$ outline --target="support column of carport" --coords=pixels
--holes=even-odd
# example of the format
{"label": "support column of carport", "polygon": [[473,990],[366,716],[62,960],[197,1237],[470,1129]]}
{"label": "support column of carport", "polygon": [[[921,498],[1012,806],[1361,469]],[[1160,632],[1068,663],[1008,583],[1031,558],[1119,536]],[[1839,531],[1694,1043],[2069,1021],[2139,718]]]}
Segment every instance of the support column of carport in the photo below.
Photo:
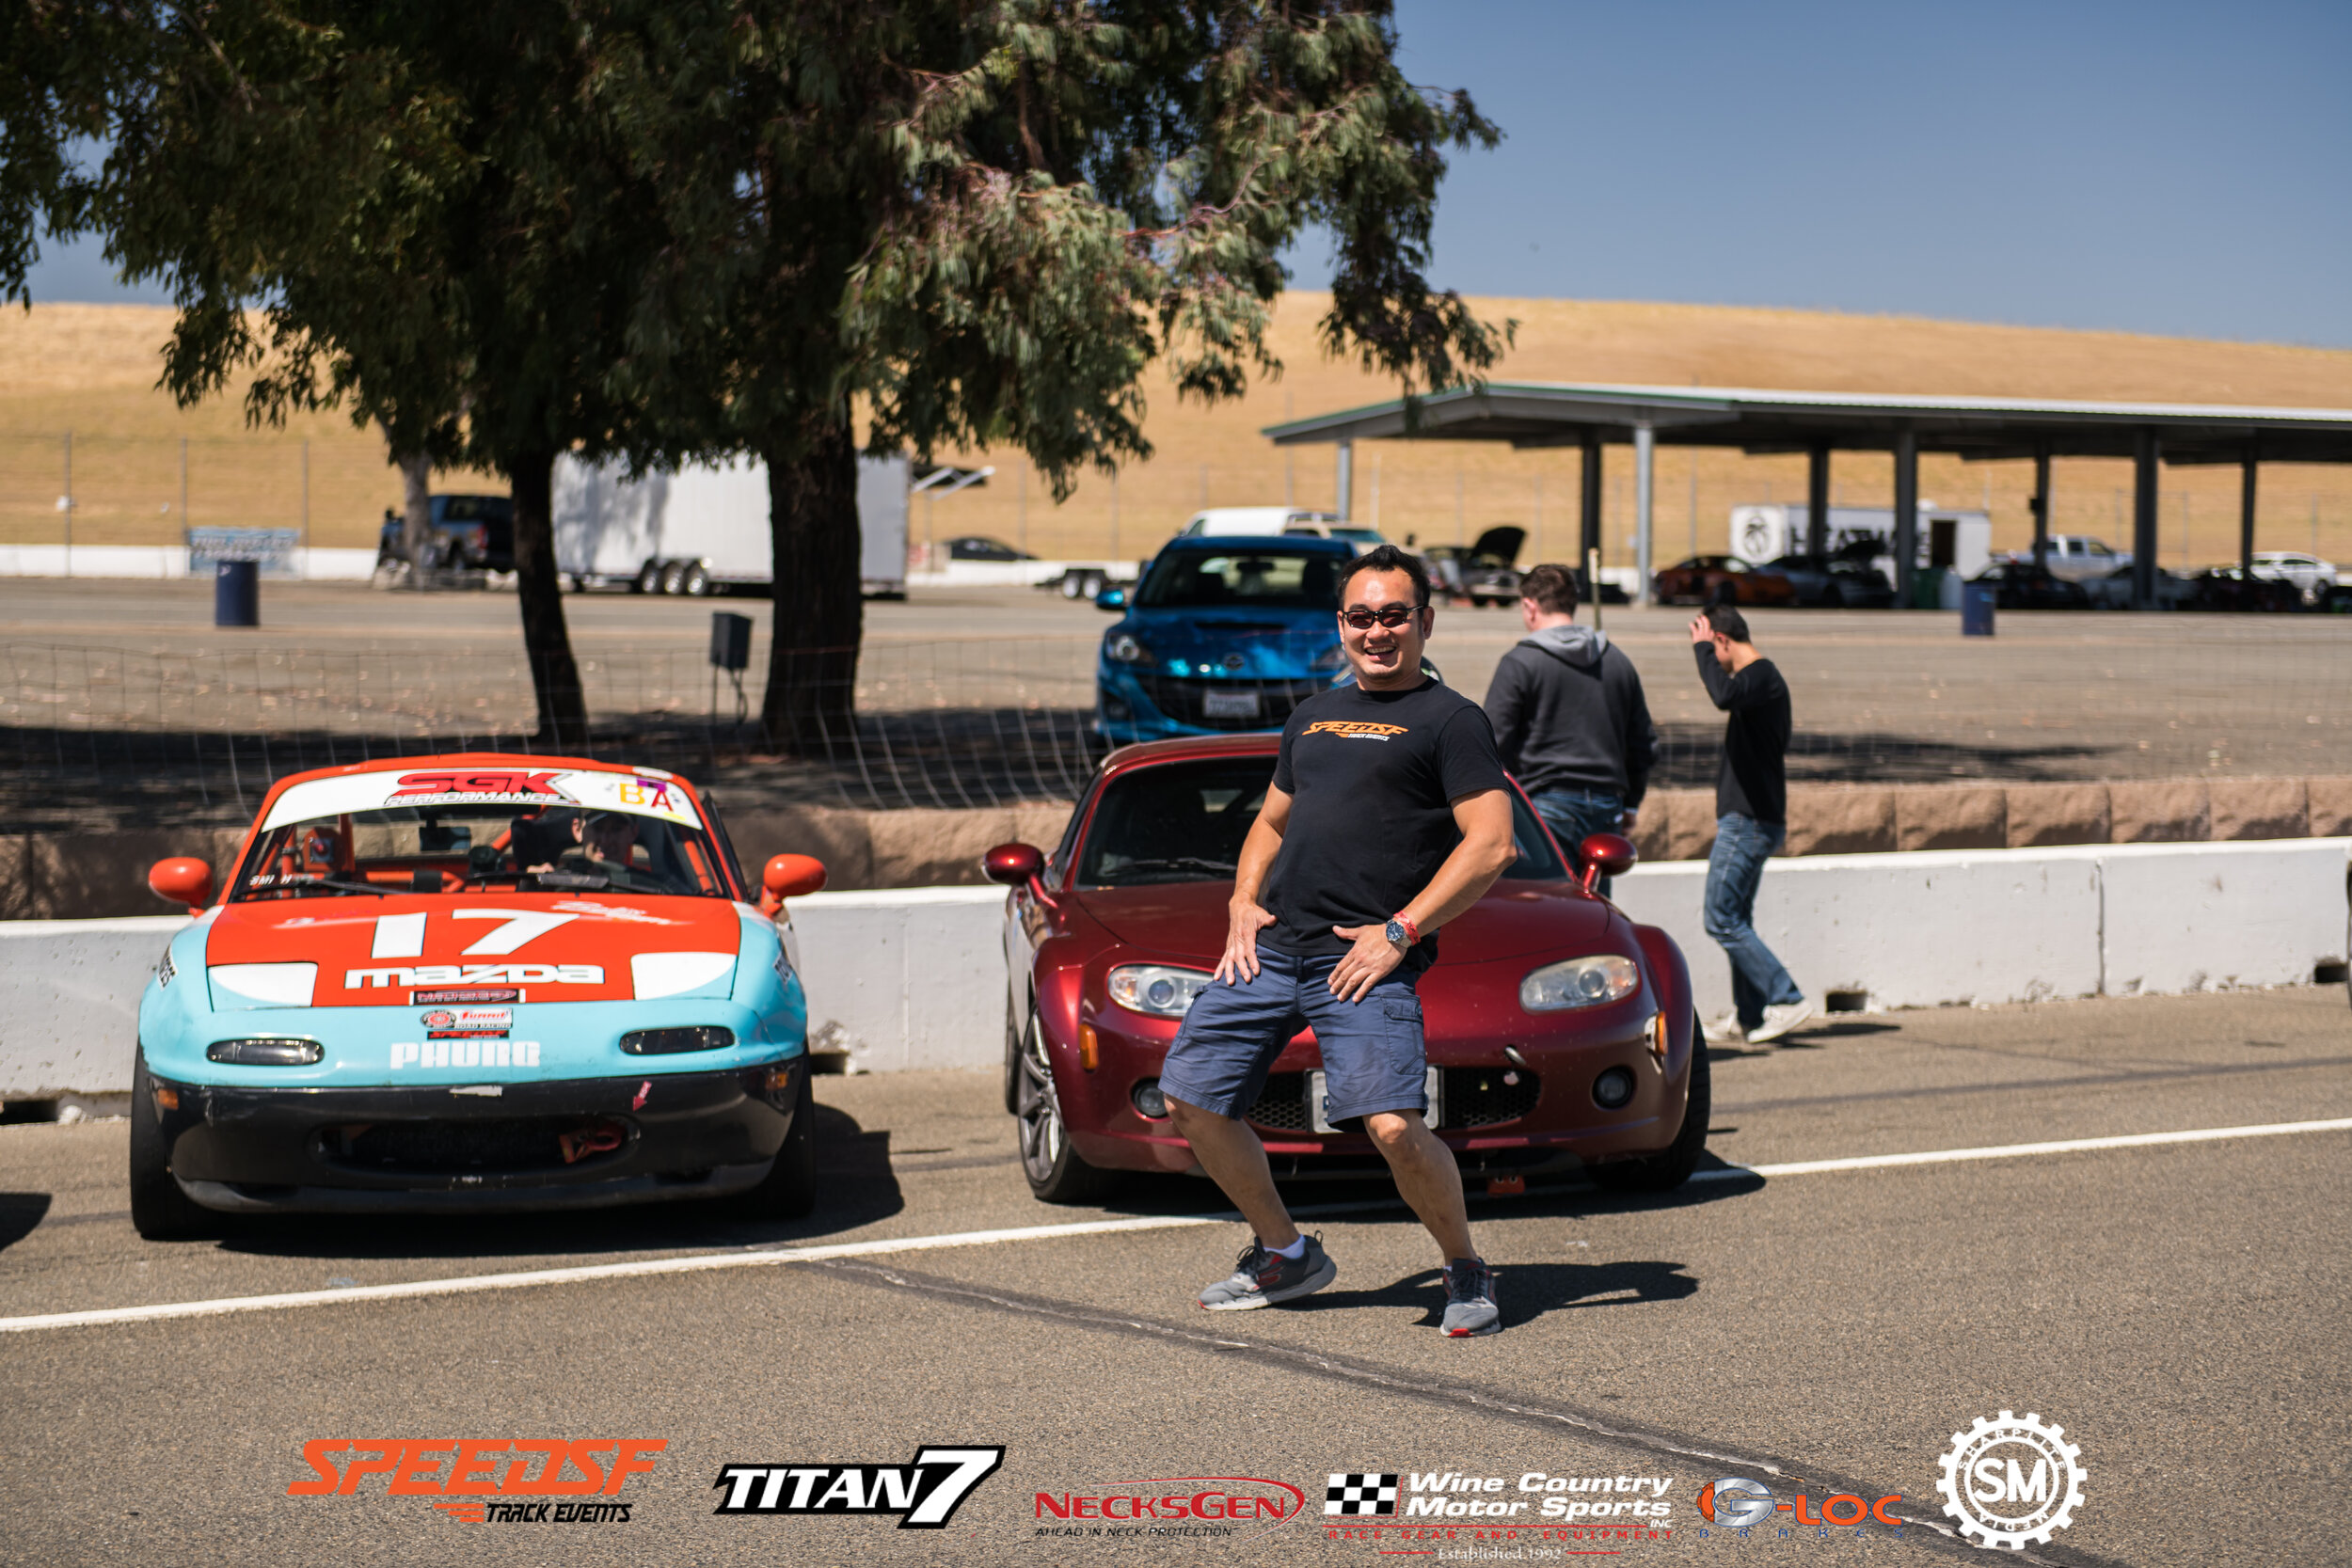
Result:
{"label": "support column of carport", "polygon": [[1826,441],[1815,441],[1809,449],[1808,461],[1806,554],[1818,558],[1828,554],[1831,446]]}
{"label": "support column of carport", "polygon": [[2051,442],[2036,441],[2034,454],[2035,470],[2034,494],[2030,503],[2034,524],[2032,560],[2037,574],[2046,573],[2051,513]]}
{"label": "support column of carport", "polygon": [[1348,440],[1342,440],[1336,443],[1336,474],[1335,479],[1336,499],[1335,511],[1342,523],[1347,522],[1352,517],[1352,467],[1353,442]]}
{"label": "support column of carport", "polygon": [[1900,608],[1912,608],[1917,552],[1918,487],[1917,483],[1917,437],[1907,425],[1897,432],[1894,449],[1894,539],[1892,543],[1896,573],[1897,606]]}
{"label": "support column of carport", "polygon": [[1650,423],[1642,420],[1634,425],[1636,467],[1635,487],[1636,573],[1638,580],[1637,603],[1645,606],[1655,603],[1652,578],[1652,521],[1654,484],[1654,431]]}
{"label": "support column of carport", "polygon": [[2143,426],[2135,432],[2134,535],[2132,578],[2132,608],[2140,611],[2154,608],[2158,546],[2158,468],[2160,442],[2155,429]]}
{"label": "support column of carport", "polygon": [[2249,439],[2245,443],[2242,461],[2241,505],[2239,565],[2246,578],[2251,579],[2255,541],[2255,520],[2258,481],[2259,440]]}
{"label": "support column of carport", "polygon": [[1582,433],[1581,441],[1580,502],[1580,538],[1577,564],[1580,571],[1591,572],[1593,578],[1584,585],[1588,601],[1597,606],[1600,603],[1597,566],[1602,547],[1602,445],[1597,431],[1588,426]]}

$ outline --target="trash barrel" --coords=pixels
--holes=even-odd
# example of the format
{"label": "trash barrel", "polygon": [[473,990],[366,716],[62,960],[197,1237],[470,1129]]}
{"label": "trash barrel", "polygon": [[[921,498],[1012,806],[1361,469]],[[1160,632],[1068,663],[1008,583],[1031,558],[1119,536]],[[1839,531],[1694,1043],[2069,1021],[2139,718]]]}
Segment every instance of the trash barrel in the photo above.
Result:
{"label": "trash barrel", "polygon": [[1963,585],[1961,592],[1961,629],[1963,636],[1994,636],[1995,585],[1991,583],[1969,582]]}
{"label": "trash barrel", "polygon": [[215,626],[219,627],[254,627],[259,626],[258,598],[258,562],[250,560],[222,560],[215,562]]}

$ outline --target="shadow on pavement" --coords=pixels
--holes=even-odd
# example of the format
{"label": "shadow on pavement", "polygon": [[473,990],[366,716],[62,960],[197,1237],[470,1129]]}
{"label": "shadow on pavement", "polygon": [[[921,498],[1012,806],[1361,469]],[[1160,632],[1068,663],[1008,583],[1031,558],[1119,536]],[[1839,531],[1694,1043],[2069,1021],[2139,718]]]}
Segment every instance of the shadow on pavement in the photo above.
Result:
{"label": "shadow on pavement", "polygon": [[[1700,1281],[1685,1273],[1686,1264],[1655,1260],[1625,1260],[1610,1263],[1548,1263],[1498,1264],[1496,1268],[1498,1296],[1506,1327],[1524,1323],[1551,1311],[1684,1299],[1699,1291]],[[1385,1287],[1364,1291],[1327,1290],[1291,1305],[1291,1311],[1318,1311],[1367,1307],[1419,1307],[1425,1312],[1421,1326],[1438,1326],[1442,1321],[1446,1298],[1440,1272],[1432,1268],[1404,1277]]]}
{"label": "shadow on pavement", "polygon": [[[680,1202],[569,1212],[411,1216],[292,1215],[232,1218],[220,1250],[262,1256],[354,1259],[524,1258],[762,1246],[810,1241],[871,1224],[901,1212],[905,1202],[889,1164],[887,1131],[868,1133],[847,1112],[818,1102],[814,1120],[819,1196],[815,1212],[802,1220],[758,1220],[732,1217],[716,1203]],[[0,1206],[0,1237],[6,1237],[11,1211]]]}
{"label": "shadow on pavement", "polygon": [[0,1193],[0,1249],[4,1249],[21,1240],[40,1226],[52,1205],[52,1196],[44,1193]]}

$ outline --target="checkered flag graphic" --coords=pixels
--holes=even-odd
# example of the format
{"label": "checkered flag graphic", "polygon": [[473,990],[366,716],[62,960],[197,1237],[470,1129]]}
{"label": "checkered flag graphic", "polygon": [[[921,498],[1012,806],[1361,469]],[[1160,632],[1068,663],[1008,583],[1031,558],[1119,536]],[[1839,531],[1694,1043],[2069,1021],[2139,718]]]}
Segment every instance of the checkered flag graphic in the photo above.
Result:
{"label": "checkered flag graphic", "polygon": [[1351,1473],[1329,1474],[1325,1509],[1326,1515],[1395,1515],[1400,1477],[1398,1473]]}

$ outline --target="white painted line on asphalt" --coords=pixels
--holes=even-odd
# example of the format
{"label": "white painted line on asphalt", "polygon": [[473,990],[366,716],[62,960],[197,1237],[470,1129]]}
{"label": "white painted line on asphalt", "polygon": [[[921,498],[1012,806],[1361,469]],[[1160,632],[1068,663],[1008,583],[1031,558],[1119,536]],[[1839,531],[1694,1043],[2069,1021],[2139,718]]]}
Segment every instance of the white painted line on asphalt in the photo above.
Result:
{"label": "white painted line on asphalt", "polygon": [[[1021,1242],[1234,1224],[1239,1216],[1228,1213],[1152,1216],[763,1250],[753,1250],[329,1290],[78,1311],[0,1319],[0,1333],[175,1320],[367,1301],[425,1297],[633,1277],[693,1273]],[[1765,1178],[2323,1132],[2352,1131],[2352,1117],[2328,1120],[2178,1132],[1713,1169],[1694,1174],[1693,1180],[1722,1180],[1752,1176]],[[1295,1212],[1301,1218],[1396,1208],[1395,1199],[1299,1207]]]}
{"label": "white painted line on asphalt", "polygon": [[2327,1120],[2137,1134],[2014,1145],[1766,1164],[1750,1167],[1732,1166],[1694,1173],[1693,1180],[1721,1180],[1751,1176],[1765,1178],[1953,1163],[2335,1131],[2352,1131],[2352,1117]]}

